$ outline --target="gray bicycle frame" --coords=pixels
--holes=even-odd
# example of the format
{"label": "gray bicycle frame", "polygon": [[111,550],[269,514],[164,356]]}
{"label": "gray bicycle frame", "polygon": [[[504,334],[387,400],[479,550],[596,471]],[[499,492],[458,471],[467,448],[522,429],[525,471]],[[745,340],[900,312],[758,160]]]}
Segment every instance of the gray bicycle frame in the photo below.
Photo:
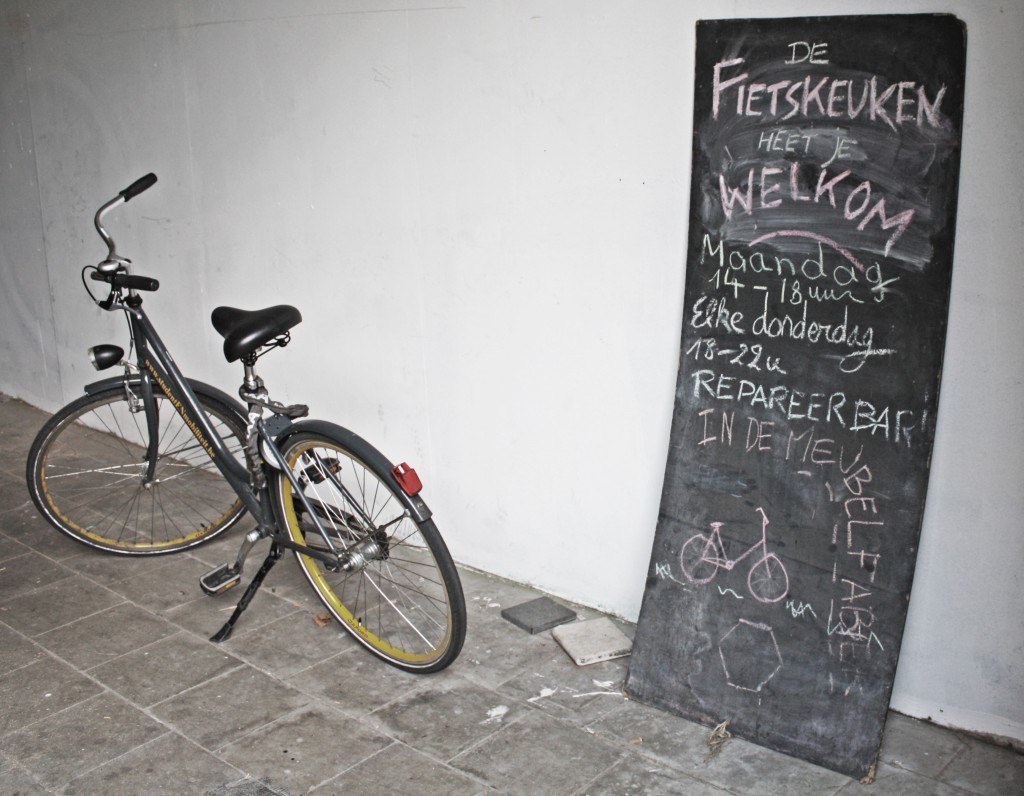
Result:
{"label": "gray bicycle frame", "polygon": [[[284,547],[298,551],[332,564],[337,564],[339,553],[297,480],[261,419],[257,421],[259,436],[274,460],[270,465],[284,473],[330,552],[329,553],[297,543],[285,538],[264,501],[250,489],[249,471],[235,459],[201,407],[188,381],[181,372],[141,306],[142,300],[133,291],[125,302],[113,305],[111,309],[123,309],[128,315],[132,338],[135,342],[143,404],[150,436],[147,458],[151,472],[155,464],[157,435],[155,402],[152,396],[152,379],[157,382],[181,418],[255,519],[259,527]],[[377,528],[375,524],[341,482],[328,469],[325,474],[366,527]]]}
{"label": "gray bicycle frame", "polygon": [[[232,455],[200,405],[188,381],[181,372],[142,307],[142,299],[133,288],[129,288],[127,299],[117,292],[118,303],[107,302],[105,309],[121,309],[126,313],[135,347],[148,437],[146,456],[148,479],[155,474],[159,430],[156,405],[152,385],[155,379],[181,418],[256,521],[261,535],[271,536],[277,545],[298,551],[332,565],[338,565],[338,552],[295,476],[288,466],[261,418],[257,418],[257,433],[275,460],[270,464],[284,473],[320,535],[331,552],[327,553],[292,541],[286,537],[275,521],[266,501],[266,486],[257,495],[250,485],[250,473]],[[101,274],[112,275],[121,270],[131,273],[131,261],[117,255],[115,242],[101,222],[105,214],[156,182],[155,175],[148,175],[103,205],[95,214],[94,226],[108,248],[108,256],[95,269]],[[377,527],[337,478],[328,471],[327,476],[368,528]]]}
{"label": "gray bicycle frame", "polygon": [[141,306],[141,299],[130,295],[122,307],[128,315],[132,338],[135,344],[145,410],[147,415],[147,426],[151,425],[155,406],[147,401],[146,393],[152,389],[152,381],[156,381],[168,398],[183,421],[261,527],[270,527],[274,525],[266,507],[249,487],[249,473],[228,450],[223,439],[214,428],[208,416],[199,404],[194,392],[186,379],[179,369]]}

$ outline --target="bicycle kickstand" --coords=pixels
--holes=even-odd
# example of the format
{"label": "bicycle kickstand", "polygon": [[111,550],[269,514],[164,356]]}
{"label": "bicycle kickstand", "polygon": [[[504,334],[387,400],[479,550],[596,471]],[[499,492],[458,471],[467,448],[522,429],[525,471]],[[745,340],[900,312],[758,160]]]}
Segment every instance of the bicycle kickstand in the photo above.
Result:
{"label": "bicycle kickstand", "polygon": [[230,617],[222,628],[209,639],[217,643],[228,640],[238,619],[247,607],[260,587],[265,577],[273,566],[282,556],[283,550],[277,543],[273,541],[267,556],[259,570],[243,594]]}

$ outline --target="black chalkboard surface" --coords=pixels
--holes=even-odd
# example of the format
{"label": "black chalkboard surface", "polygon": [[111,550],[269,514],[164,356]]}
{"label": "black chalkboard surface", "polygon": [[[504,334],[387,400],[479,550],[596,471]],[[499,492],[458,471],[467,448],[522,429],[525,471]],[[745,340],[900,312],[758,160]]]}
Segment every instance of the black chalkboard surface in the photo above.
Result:
{"label": "black chalkboard surface", "polygon": [[951,277],[964,81],[966,28],[952,16],[879,16],[703,21],[697,27],[691,208],[680,365],[662,501],[626,690],[637,699],[713,726],[726,720],[731,733],[858,778],[868,774],[877,755],[904,626],[922,519],[935,424]]}

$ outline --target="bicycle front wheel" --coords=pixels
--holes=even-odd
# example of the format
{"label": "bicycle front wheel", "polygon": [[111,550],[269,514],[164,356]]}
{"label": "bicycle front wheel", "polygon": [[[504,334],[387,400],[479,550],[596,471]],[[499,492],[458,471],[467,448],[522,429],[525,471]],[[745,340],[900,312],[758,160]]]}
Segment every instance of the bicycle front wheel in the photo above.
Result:
{"label": "bicycle front wheel", "polygon": [[785,567],[776,554],[770,553],[755,563],[748,575],[748,588],[752,596],[759,601],[765,603],[774,603],[780,601],[789,593],[789,580]]}
{"label": "bicycle front wheel", "polygon": [[[433,520],[416,520],[399,497],[389,462],[365,440],[334,426],[330,431],[299,432],[285,440],[280,452],[303,492],[304,502],[284,473],[274,478],[274,505],[278,518],[293,541],[324,552],[333,547],[341,559],[337,567],[296,551],[296,558],[313,589],[336,620],[365,648],[391,665],[410,672],[427,673],[442,670],[458,657],[465,637],[466,618],[464,597],[456,568]],[[311,514],[320,522],[321,533]]]}
{"label": "bicycle front wheel", "polygon": [[[129,401],[124,384],[82,397],[63,408],[47,422],[32,444],[27,464],[27,482],[33,502],[52,525],[75,540],[111,552],[135,555],[167,553],[191,547],[222,533],[239,519],[246,509],[158,385],[154,385],[159,435],[156,466],[152,479],[148,479],[148,435],[146,415],[137,401]],[[244,421],[232,407],[196,388],[197,399],[230,451],[243,462]]]}

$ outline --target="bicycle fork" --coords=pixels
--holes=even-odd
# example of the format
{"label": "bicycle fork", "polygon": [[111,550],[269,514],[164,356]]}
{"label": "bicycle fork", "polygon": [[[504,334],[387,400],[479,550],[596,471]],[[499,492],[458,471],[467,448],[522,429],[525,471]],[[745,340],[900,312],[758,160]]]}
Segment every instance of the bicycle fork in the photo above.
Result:
{"label": "bicycle fork", "polygon": [[146,464],[146,468],[142,483],[147,489],[154,482],[159,454],[159,407],[156,401],[152,385],[152,379],[149,373],[144,371],[140,372],[137,395],[130,383],[130,375],[126,366],[124,377],[124,390],[129,409],[133,413],[140,412],[144,415],[147,441],[143,459]]}

